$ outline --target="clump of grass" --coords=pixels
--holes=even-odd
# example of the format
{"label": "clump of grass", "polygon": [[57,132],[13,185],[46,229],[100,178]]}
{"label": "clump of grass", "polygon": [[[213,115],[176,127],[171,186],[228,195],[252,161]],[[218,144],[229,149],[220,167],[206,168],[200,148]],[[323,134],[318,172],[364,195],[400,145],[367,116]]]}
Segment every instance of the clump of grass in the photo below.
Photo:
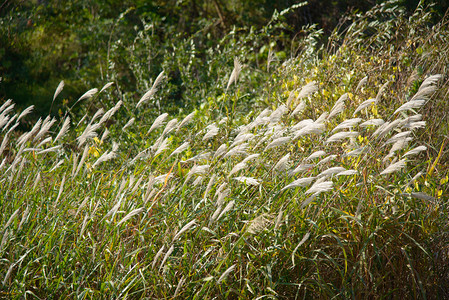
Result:
{"label": "clump of grass", "polygon": [[[90,118],[85,114],[77,124],[74,118],[39,120],[28,133],[16,133],[15,126],[31,108],[14,119],[14,105],[11,100],[0,107],[0,123],[4,134],[0,148],[1,220],[0,268],[1,292],[7,298],[46,297],[181,298],[210,298],[221,294],[225,298],[379,298],[385,296],[433,298],[448,292],[447,280],[447,172],[445,140],[426,134],[445,130],[427,114],[443,102],[440,97],[448,90],[447,82],[426,59],[439,55],[425,40],[420,46],[428,52],[426,57],[413,53],[413,60],[428,67],[420,76],[413,73],[415,67],[400,60],[408,52],[408,40],[401,36],[386,37],[384,29],[401,31],[405,26],[415,43],[423,39],[418,30],[424,23],[400,23],[402,15],[384,5],[375,8],[329,43],[341,43],[339,48],[326,50],[315,61],[303,60],[302,53],[277,69],[269,92],[249,116],[240,114],[237,103],[241,62],[236,58],[224,97],[237,98],[229,102],[236,109],[224,111],[224,103],[213,103],[198,114],[192,113],[180,121],[162,112],[155,120],[139,122],[135,115],[127,115],[123,124],[110,121],[124,110],[121,101],[107,111],[99,110]],[[141,107],[163,86],[162,73],[138,103]],[[378,28],[368,22],[372,15],[390,13],[397,19],[387,20]],[[391,38],[400,45],[398,50],[386,47]],[[79,98],[92,97],[98,90],[92,89]],[[406,78],[413,75],[416,88],[411,87]],[[300,70],[301,78],[290,76]],[[397,64],[384,63],[388,57]],[[368,29],[375,32],[363,37]],[[61,83],[54,98],[62,91]]]}

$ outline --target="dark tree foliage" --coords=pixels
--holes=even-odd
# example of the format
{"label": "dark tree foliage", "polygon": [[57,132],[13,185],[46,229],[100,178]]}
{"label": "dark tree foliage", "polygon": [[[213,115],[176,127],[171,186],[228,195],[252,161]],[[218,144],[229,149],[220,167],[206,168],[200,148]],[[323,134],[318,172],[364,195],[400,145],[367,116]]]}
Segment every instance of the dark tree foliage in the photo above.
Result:
{"label": "dark tree foliage", "polygon": [[[248,1],[214,0],[210,1],[188,0],[131,1],[115,0],[100,1],[94,0],[36,0],[32,1],[4,0],[0,7],[0,102],[12,97],[21,107],[36,104],[36,114],[45,114],[49,111],[54,90],[62,79],[66,83],[63,93],[53,107],[52,114],[57,114],[62,105],[74,103],[88,88],[99,87],[111,80],[117,84],[117,95],[122,96],[121,91],[140,90],[146,87],[136,75],[136,66],[146,60],[148,66],[145,75],[153,79],[163,69],[167,70],[170,87],[167,97],[173,100],[172,105],[184,105],[189,101],[188,88],[181,69],[170,63],[176,55],[178,63],[188,63],[194,57],[196,65],[190,71],[197,81],[206,82],[211,79],[215,80],[219,73],[212,74],[201,66],[208,63],[207,52],[221,42],[228,33],[235,32],[237,37],[243,35],[249,36],[270,22],[274,13],[279,12],[299,2],[291,0],[258,0]],[[278,51],[290,52],[289,40],[295,37],[304,25],[317,24],[327,33],[331,32],[342,15],[349,11],[369,9],[376,1],[339,0],[335,1],[309,0],[308,5],[294,9],[284,16],[283,25],[267,34],[267,38],[259,40],[267,43],[273,40]],[[152,36],[144,41],[150,42],[148,54],[137,48],[143,44],[136,44],[139,33],[147,32]],[[411,12],[417,5],[416,1],[404,1]],[[436,7],[442,14],[448,6],[441,1]],[[262,45],[253,46],[251,51],[259,51]],[[130,51],[136,43],[135,54]]]}

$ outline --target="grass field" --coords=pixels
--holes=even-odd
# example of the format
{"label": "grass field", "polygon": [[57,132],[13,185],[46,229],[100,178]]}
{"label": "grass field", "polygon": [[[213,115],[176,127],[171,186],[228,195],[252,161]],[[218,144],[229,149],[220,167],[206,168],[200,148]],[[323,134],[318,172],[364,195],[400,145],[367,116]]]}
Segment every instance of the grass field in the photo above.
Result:
{"label": "grass field", "polygon": [[[2,212],[0,216],[0,298],[25,299],[125,299],[151,298],[208,299],[214,298],[283,299],[337,298],[342,299],[444,299],[449,293],[448,170],[448,52],[449,32],[446,18],[429,28],[430,13],[419,9],[409,18],[389,6],[378,6],[366,14],[345,21],[351,25],[337,31],[321,49],[313,42],[319,31],[310,31],[291,59],[284,61],[269,60],[257,70],[242,57],[228,59],[234,70],[216,83],[224,91],[220,99],[207,99],[202,106],[177,117],[162,113],[155,119],[145,118],[146,103],[157,100],[157,90],[164,89],[165,73],[153,81],[153,87],[135,103],[117,100],[115,106],[79,116],[68,110],[58,118],[48,117],[31,124],[29,131],[19,132],[15,125],[26,121],[30,110],[16,111],[12,100],[0,107],[0,204]],[[262,93],[247,101],[240,91],[250,72],[269,72],[271,79]],[[79,105],[93,105],[115,87],[108,84],[104,89],[92,89],[82,96]],[[50,101],[57,99],[63,83]]]}

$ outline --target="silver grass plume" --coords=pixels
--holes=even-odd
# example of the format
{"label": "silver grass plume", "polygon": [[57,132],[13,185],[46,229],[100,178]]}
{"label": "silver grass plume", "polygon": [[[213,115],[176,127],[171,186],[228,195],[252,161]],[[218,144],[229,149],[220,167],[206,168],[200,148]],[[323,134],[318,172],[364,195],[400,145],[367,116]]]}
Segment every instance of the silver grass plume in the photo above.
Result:
{"label": "silver grass plume", "polygon": [[229,274],[234,270],[236,265],[235,264],[230,267],[221,275],[217,281],[217,284],[219,284],[226,279]]}
{"label": "silver grass plume", "polygon": [[268,225],[272,224],[271,216],[268,214],[262,214],[251,221],[248,226],[246,230],[247,233],[252,234],[257,234],[266,229]]}
{"label": "silver grass plume", "polygon": [[215,152],[213,158],[214,159],[215,159],[221,156],[227,152],[227,146],[226,144],[222,144]]}
{"label": "silver grass plume", "polygon": [[293,140],[295,140],[300,137],[305,135],[312,134],[318,134],[322,133],[325,129],[325,125],[322,123],[315,123],[315,122],[311,124],[306,126],[303,128],[295,132],[294,135]]}
{"label": "silver grass plume", "polygon": [[172,243],[176,242],[182,234],[188,230],[193,226],[196,225],[196,220],[193,220],[188,223],[180,230],[178,232],[174,237]]}
{"label": "silver grass plume", "polygon": [[380,119],[371,119],[364,122],[359,125],[361,127],[376,126],[380,126],[384,124],[385,122],[384,120]]}
{"label": "silver grass plume", "polygon": [[224,158],[232,156],[246,154],[245,150],[247,149],[248,145],[248,143],[244,143],[239,145],[231,149],[223,156]]}
{"label": "silver grass plume", "polygon": [[358,92],[365,84],[366,86],[366,84],[368,80],[368,76],[366,76],[360,80],[356,88],[355,92]]}
{"label": "silver grass plume", "polygon": [[34,107],[34,105],[32,105],[28,107],[21,112],[17,119],[17,122],[19,122],[19,120],[27,115],[33,111]]}
{"label": "silver grass plume", "polygon": [[319,89],[318,84],[316,81],[313,81],[309,83],[302,87],[298,94],[297,98],[296,96],[296,101],[298,101],[300,99],[307,97],[318,90]]}
{"label": "silver grass plume", "polygon": [[169,145],[169,138],[165,138],[159,145],[154,155],[155,156],[159,155],[159,154],[168,149]]}
{"label": "silver grass plume", "polygon": [[238,177],[234,177],[233,179],[238,181],[247,185],[252,185],[256,186],[260,185],[260,182],[256,179],[251,177],[247,177],[242,176]]}
{"label": "silver grass plume", "polygon": [[83,152],[81,159],[75,172],[72,176],[72,177],[76,177],[79,172],[83,166],[88,153],[89,147],[90,146],[86,145]]}
{"label": "silver grass plume", "polygon": [[239,75],[241,71],[242,66],[238,58],[236,56],[234,59],[234,68],[232,72],[227,85],[226,90],[227,91],[232,83],[237,83]]}
{"label": "silver grass plume", "polygon": [[315,166],[314,164],[301,164],[299,165],[295,168],[295,169],[291,171],[289,175],[291,176],[300,172],[304,171],[309,170]]}
{"label": "silver grass plume", "polygon": [[381,97],[389,83],[388,80],[386,83],[382,85],[378,92],[376,96],[376,103],[378,103],[380,101]]}
{"label": "silver grass plume", "polygon": [[135,118],[134,117],[130,119],[129,120],[125,125],[124,124],[123,130],[125,130],[129,127],[135,122]]}
{"label": "silver grass plume", "polygon": [[244,162],[239,162],[241,163],[236,164],[230,172],[227,177],[229,178],[230,177],[234,174],[246,168],[247,166],[248,165]]}
{"label": "silver grass plume", "polygon": [[98,118],[104,115],[105,112],[103,108],[101,108],[97,110],[91,120],[90,123],[91,124]]}
{"label": "silver grass plume", "polygon": [[316,176],[319,178],[332,176],[332,175],[340,173],[345,171],[347,170],[343,167],[338,167],[338,166],[336,167],[332,167],[325,170],[318,175]]}
{"label": "silver grass plume", "polygon": [[124,217],[123,217],[121,221],[119,221],[116,225],[116,227],[120,227],[119,226],[127,221],[133,217],[145,211],[146,210],[142,207],[133,210]]}
{"label": "silver grass plume", "polygon": [[305,193],[308,194],[316,194],[329,191],[333,189],[333,182],[331,181],[326,181],[322,182],[317,182],[310,187]]}
{"label": "silver grass plume", "polygon": [[214,124],[212,124],[207,127],[208,131],[207,132],[203,137],[202,140],[204,141],[208,139],[212,138],[219,133],[219,128]]}
{"label": "silver grass plume", "polygon": [[401,160],[397,162],[390,165],[379,174],[382,175],[383,175],[392,173],[400,170],[406,166],[406,161],[405,159],[401,159]]}
{"label": "silver grass plume", "polygon": [[289,166],[289,163],[290,153],[288,153],[280,159],[273,168],[274,170],[278,172],[282,172],[286,170]]}
{"label": "silver grass plume", "polygon": [[402,111],[405,111],[419,108],[425,104],[426,100],[422,99],[415,99],[417,100],[412,100],[408,102],[407,102],[397,109],[393,114],[395,114]]}
{"label": "silver grass plume", "polygon": [[151,132],[155,129],[159,128],[164,122],[167,117],[168,117],[168,113],[164,113],[160,115],[154,120],[154,121],[152,125],[147,133],[148,135]]}
{"label": "silver grass plume", "polygon": [[275,148],[280,146],[290,141],[291,139],[291,137],[281,137],[274,140],[267,145],[264,151],[266,151],[272,148]]}
{"label": "silver grass plume", "polygon": [[174,250],[174,245],[172,245],[167,252],[164,257],[159,268],[159,272],[162,269],[169,256],[171,255]]}
{"label": "silver grass plume", "polygon": [[95,95],[98,91],[98,89],[96,88],[92,88],[94,89],[91,89],[86,92],[77,100],[75,104],[80,101],[84,99],[90,98]]}
{"label": "silver grass plume", "polygon": [[335,127],[331,132],[332,133],[339,130],[344,129],[351,129],[363,120],[360,118],[352,118],[354,119],[349,119],[344,121]]}
{"label": "silver grass plume", "polygon": [[52,105],[53,103],[56,98],[60,93],[63,90],[64,86],[64,81],[62,80],[59,84],[56,90],[55,91],[53,98]]}
{"label": "silver grass plume", "polygon": [[[0,113],[4,114],[3,113],[6,115],[9,112],[4,113],[4,110],[8,107],[12,105],[10,104],[14,104],[13,103],[11,99],[9,99],[3,103],[0,107]],[[13,105],[11,109],[7,108],[10,110],[14,107]]]}
{"label": "silver grass plume", "polygon": [[159,84],[161,83],[164,77],[164,71],[162,71],[157,77],[154,82],[150,90],[147,91],[142,97],[137,104],[136,107],[138,107],[143,103],[147,101],[154,96],[155,93],[157,92]]}
{"label": "silver grass plume", "polygon": [[195,112],[193,112],[191,113],[184,118],[177,126],[176,132],[177,132],[184,126],[191,122],[195,114]]}
{"label": "silver grass plume", "polygon": [[299,187],[304,187],[309,185],[317,178],[315,177],[304,177],[306,178],[301,178],[294,181],[289,184],[280,190],[283,191],[287,189]]}
{"label": "silver grass plume", "polygon": [[304,161],[307,161],[312,160],[316,158],[322,157],[322,156],[326,155],[326,152],[322,150],[319,150],[312,153],[312,154],[307,157]]}
{"label": "silver grass plume", "polygon": [[55,143],[60,139],[64,137],[68,131],[70,126],[70,120],[71,122],[69,115],[64,121],[64,122],[58,134],[53,142],[54,143]]}
{"label": "silver grass plume", "polygon": [[426,146],[419,146],[409,151],[403,155],[403,157],[419,154],[420,152],[428,150]]}
{"label": "silver grass plume", "polygon": [[121,101],[123,100],[119,100],[114,107],[113,107],[106,112],[102,117],[98,123],[101,124],[103,123],[114,115],[118,110],[121,106],[123,102]]}
{"label": "silver grass plume", "polygon": [[162,135],[166,135],[176,128],[176,126],[178,122],[178,120],[177,119],[173,119],[169,121],[164,129],[163,133],[162,134]]}
{"label": "silver grass plume", "polygon": [[412,132],[410,131],[404,131],[406,132],[402,132],[398,133],[392,137],[387,140],[384,144],[385,145],[393,143],[396,143],[398,141],[409,137]]}
{"label": "silver grass plume", "polygon": [[106,140],[109,135],[110,131],[106,128],[103,133],[100,139],[101,143],[102,143]]}
{"label": "silver grass plume", "polygon": [[292,265],[295,266],[295,254],[297,250],[298,250],[300,246],[304,244],[308,239],[310,236],[310,232],[307,232],[295,248],[292,253]]}
{"label": "silver grass plume", "polygon": [[234,207],[235,201],[233,200],[227,204],[226,205],[218,216],[216,220],[214,221],[216,221],[220,220],[223,215],[229,211]]}
{"label": "silver grass plume", "polygon": [[337,173],[336,176],[346,176],[355,175],[359,174],[359,172],[355,170],[354,170],[350,169],[352,170],[347,170]]}
{"label": "silver grass plume", "polygon": [[163,245],[159,250],[153,259],[152,266],[153,270],[155,266],[159,257],[161,256],[165,248],[165,245]]}
{"label": "silver grass plume", "polygon": [[371,104],[376,103],[376,99],[372,98],[370,99],[369,99],[361,103],[354,112],[353,115],[354,115],[358,112],[370,106]]}
{"label": "silver grass plume", "polygon": [[338,142],[346,138],[353,138],[358,136],[359,134],[358,132],[354,131],[350,131],[346,132],[346,131],[344,132],[340,132],[336,133],[330,137],[325,141],[325,145],[326,144],[334,142]]}
{"label": "silver grass plume", "polygon": [[203,199],[207,199],[206,198],[210,190],[215,182],[215,180],[217,176],[216,174],[213,174],[210,179],[208,183],[205,191],[203,197]]}
{"label": "silver grass plume", "polygon": [[189,142],[184,142],[184,143],[173,151],[169,156],[169,157],[175,155],[179,154],[186,150],[189,146]]}
{"label": "silver grass plume", "polygon": [[339,114],[344,111],[345,105],[345,100],[346,102],[349,98],[349,97],[347,93],[345,93],[337,100],[327,118],[328,120]]}
{"label": "silver grass plume", "polygon": [[284,104],[282,104],[274,111],[273,111],[269,117],[269,122],[272,123],[277,123],[280,121],[282,117],[288,109],[287,108]]}
{"label": "silver grass plume", "polygon": [[306,107],[306,103],[304,101],[300,101],[300,102],[295,108],[291,114],[291,116],[293,116],[302,112]]}
{"label": "silver grass plume", "polygon": [[109,82],[105,84],[100,91],[100,94],[102,92],[114,84],[114,82]]}
{"label": "silver grass plume", "polygon": [[50,120],[49,121],[49,117],[47,117],[46,121],[44,121],[39,131],[34,138],[35,141],[39,140],[42,137],[46,134],[56,121],[56,119],[54,118]]}

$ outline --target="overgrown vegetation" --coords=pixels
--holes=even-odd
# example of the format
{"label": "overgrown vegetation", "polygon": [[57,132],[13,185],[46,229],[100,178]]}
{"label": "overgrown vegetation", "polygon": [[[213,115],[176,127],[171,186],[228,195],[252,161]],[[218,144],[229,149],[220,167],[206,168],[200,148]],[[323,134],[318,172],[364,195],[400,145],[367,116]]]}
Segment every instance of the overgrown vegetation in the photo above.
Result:
{"label": "overgrown vegetation", "polygon": [[[31,109],[15,112],[13,101],[6,101],[0,108],[1,135],[0,154],[1,208],[0,291],[3,298],[180,298],[304,299],[313,298],[363,299],[392,298],[444,299],[449,293],[448,175],[448,29],[446,17],[434,25],[432,8],[420,6],[409,16],[395,0],[375,6],[366,13],[347,16],[329,38],[327,46],[321,46],[323,32],[312,26],[303,30],[304,35],[294,42],[293,57],[283,57],[269,45],[269,37],[260,32],[229,32],[213,53],[205,53],[211,64],[199,66],[194,53],[190,62],[173,61],[173,65],[162,65],[152,81],[145,82],[141,52],[151,42],[151,27],[142,29],[132,44],[121,49],[134,50],[125,57],[143,92],[121,91],[117,100],[113,82],[100,90],[91,89],[78,100],[78,112],[66,106],[60,117],[41,118],[25,132],[19,132],[16,126],[25,121]],[[190,93],[201,101],[177,111],[165,106],[171,90],[167,75],[176,64],[183,79],[195,68],[206,68],[218,78],[212,83],[198,79]],[[267,38],[266,55],[249,57],[251,41],[262,43]],[[52,100],[58,99],[68,83],[59,85]],[[241,47],[226,48],[230,39]]]}

